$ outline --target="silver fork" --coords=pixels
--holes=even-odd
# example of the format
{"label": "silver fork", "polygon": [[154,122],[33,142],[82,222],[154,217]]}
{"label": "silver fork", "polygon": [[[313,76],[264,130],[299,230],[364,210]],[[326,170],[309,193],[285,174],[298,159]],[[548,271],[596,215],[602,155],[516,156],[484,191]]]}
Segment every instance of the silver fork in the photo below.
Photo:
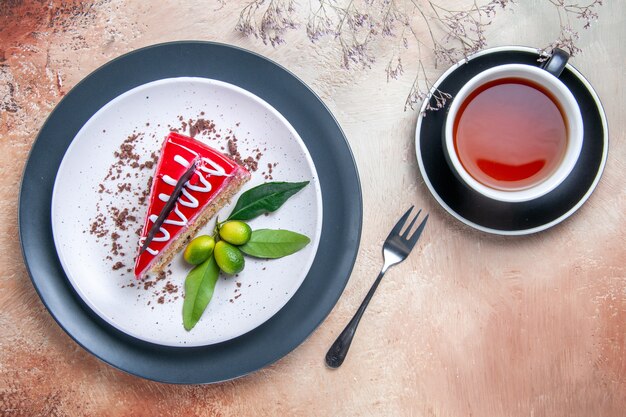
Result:
{"label": "silver fork", "polygon": [[428,219],[428,213],[413,234],[409,237],[412,228],[421,212],[420,209],[404,232],[400,233],[415,206],[412,206],[398,221],[385,241],[383,247],[384,264],[380,273],[354,316],[327,352],[325,359],[327,366],[334,368],[338,368],[344,361],[361,318],[384,275],[389,268],[405,260],[413,248],[422,233]]}

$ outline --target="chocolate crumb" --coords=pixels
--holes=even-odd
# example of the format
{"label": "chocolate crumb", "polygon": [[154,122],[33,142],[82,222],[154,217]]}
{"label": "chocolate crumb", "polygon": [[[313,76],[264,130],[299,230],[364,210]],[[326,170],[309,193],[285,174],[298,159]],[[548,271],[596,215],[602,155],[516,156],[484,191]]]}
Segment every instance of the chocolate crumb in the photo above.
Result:
{"label": "chocolate crumb", "polygon": [[98,239],[108,235],[109,231],[106,227],[106,217],[101,213],[99,213],[94,220],[91,225],[90,230],[90,234],[95,235]]}
{"label": "chocolate crumb", "polygon": [[117,185],[118,192],[130,191],[131,189],[131,184],[129,183],[122,183]]}
{"label": "chocolate crumb", "polygon": [[124,231],[128,229],[127,221],[135,222],[136,220],[135,216],[129,215],[129,211],[127,207],[122,210],[116,207],[111,207],[110,211],[111,211],[115,225],[120,229]]}
{"label": "chocolate crumb", "polygon": [[195,122],[191,119],[189,121],[189,135],[194,138],[195,138],[198,133],[206,134],[209,133],[215,133],[215,125],[213,121],[207,120],[202,118],[198,118]]}
{"label": "chocolate crumb", "polygon": [[251,157],[247,157],[247,158],[243,160],[243,162],[245,166],[248,170],[253,172],[257,171],[258,167],[258,160],[256,160]]}
{"label": "chocolate crumb", "polygon": [[228,139],[228,151],[231,156],[235,157],[239,157],[240,155],[236,144],[234,140],[230,139],[229,141]]}
{"label": "chocolate crumb", "polygon": [[178,286],[177,286],[172,283],[168,281],[164,287],[163,291],[169,294],[172,294],[178,292]]}

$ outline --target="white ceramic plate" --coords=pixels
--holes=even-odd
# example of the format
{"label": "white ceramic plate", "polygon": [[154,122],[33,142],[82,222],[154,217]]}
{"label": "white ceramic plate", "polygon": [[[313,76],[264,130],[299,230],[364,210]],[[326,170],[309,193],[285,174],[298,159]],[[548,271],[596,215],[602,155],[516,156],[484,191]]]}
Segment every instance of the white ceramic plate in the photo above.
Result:
{"label": "white ceramic plate", "polygon": [[[305,278],[315,256],[322,227],[322,209],[321,192],[315,167],[303,142],[285,118],[260,98],[236,86],[215,80],[185,77],[159,80],[134,88],[111,101],[94,115],[77,134],[67,151],[57,174],[52,200],[52,226],[56,248],[62,265],[72,286],[88,306],[103,319],[126,334],[153,343],[171,346],[199,346],[217,343],[237,337],[261,325],[281,309],[295,293]],[[311,181],[309,185],[289,200],[275,213],[252,220],[250,224],[253,229],[280,228],[296,231],[311,237],[311,243],[297,254],[275,260],[260,260],[247,257],[244,271],[235,277],[220,277],[210,304],[196,327],[187,333],[182,324],[183,283],[190,267],[177,255],[170,267],[171,274],[147,289],[126,270],[133,267],[138,237],[132,228],[121,230],[114,223],[107,207],[127,208],[137,219],[137,227],[142,226],[147,206],[136,205],[136,193],[145,190],[153,169],[133,170],[123,166],[119,183],[129,183],[131,192],[98,193],[111,165],[118,160],[114,154],[129,134],[141,133],[134,150],[144,162],[152,152],[158,153],[169,126],[181,127],[181,119],[198,118],[203,111],[203,118],[214,120],[220,137],[199,135],[195,137],[218,149],[226,145],[226,137],[235,133],[242,156],[254,156],[256,147],[262,152],[259,168],[241,192],[266,181],[267,165],[277,163],[271,174],[273,181]],[[100,229],[108,232],[100,238],[89,231],[98,213],[104,214]],[[117,232],[123,248],[113,257],[111,250],[112,232]],[[236,201],[236,195],[230,204],[221,210],[217,217],[225,218]],[[179,289],[174,294],[163,290],[167,281]],[[212,220],[200,233],[210,233],[214,224]],[[107,189],[114,189],[114,181],[109,178],[105,183]],[[115,262],[124,263],[124,268],[112,269]]]}

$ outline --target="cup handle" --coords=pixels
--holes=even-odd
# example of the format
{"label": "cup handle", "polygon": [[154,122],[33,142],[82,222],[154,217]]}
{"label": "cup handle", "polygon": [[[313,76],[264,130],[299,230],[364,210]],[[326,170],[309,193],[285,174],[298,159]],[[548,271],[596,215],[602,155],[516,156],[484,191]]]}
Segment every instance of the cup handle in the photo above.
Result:
{"label": "cup handle", "polygon": [[541,65],[541,68],[547,71],[556,77],[560,76],[566,65],[570,56],[567,52],[559,48],[554,48],[551,57]]}

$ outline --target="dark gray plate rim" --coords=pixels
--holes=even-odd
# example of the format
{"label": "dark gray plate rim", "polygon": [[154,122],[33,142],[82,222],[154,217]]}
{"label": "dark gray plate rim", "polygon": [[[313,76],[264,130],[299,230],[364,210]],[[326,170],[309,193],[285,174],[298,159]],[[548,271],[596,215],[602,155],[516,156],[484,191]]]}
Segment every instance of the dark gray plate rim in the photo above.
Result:
{"label": "dark gray plate rim", "polygon": [[[452,216],[469,226],[484,232],[502,235],[524,235],[543,231],[560,223],[577,211],[594,191],[602,175],[607,161],[609,144],[606,116],[599,98],[590,83],[569,63],[560,78],[570,89],[579,103],[583,117],[585,140],[580,158],[569,177],[555,190],[532,202],[514,203],[498,202],[482,196],[470,189],[455,177],[445,161],[442,148],[441,131],[447,107],[437,112],[425,112],[426,102],[422,105],[416,126],[416,154],[421,175],[434,199]],[[536,48],[521,46],[503,46],[484,50],[449,68],[433,85],[433,90],[438,88],[453,95],[463,84],[477,73],[495,65],[514,62],[537,65],[538,52]]]}
{"label": "dark gray plate rim", "polygon": [[[212,383],[236,378],[265,367],[283,357],[302,343],[324,320],[337,302],[350,276],[359,247],[363,214],[361,188],[355,161],[347,141],[338,123],[319,97],[294,75],[281,66],[257,54],[229,45],[200,41],[179,41],[149,46],[123,55],[98,68],[79,83],[61,100],[45,122],[30,152],[23,174],[19,198],[18,219],[20,240],[25,263],[33,284],[42,301],[60,327],[83,348],[110,365],[136,376],[167,383]],[[237,338],[210,346],[187,348],[160,346],[133,338],[108,325],[86,306],[73,290],[61,266],[54,247],[50,219],[51,195],[58,168],[68,146],[85,122],[104,105],[119,95],[135,87],[156,80],[179,76],[192,76],[216,79],[239,86],[262,98],[279,111],[295,128],[305,143],[316,166],[321,186],[324,214],[320,246],[306,279],[293,297],[276,315],[259,327]]]}

